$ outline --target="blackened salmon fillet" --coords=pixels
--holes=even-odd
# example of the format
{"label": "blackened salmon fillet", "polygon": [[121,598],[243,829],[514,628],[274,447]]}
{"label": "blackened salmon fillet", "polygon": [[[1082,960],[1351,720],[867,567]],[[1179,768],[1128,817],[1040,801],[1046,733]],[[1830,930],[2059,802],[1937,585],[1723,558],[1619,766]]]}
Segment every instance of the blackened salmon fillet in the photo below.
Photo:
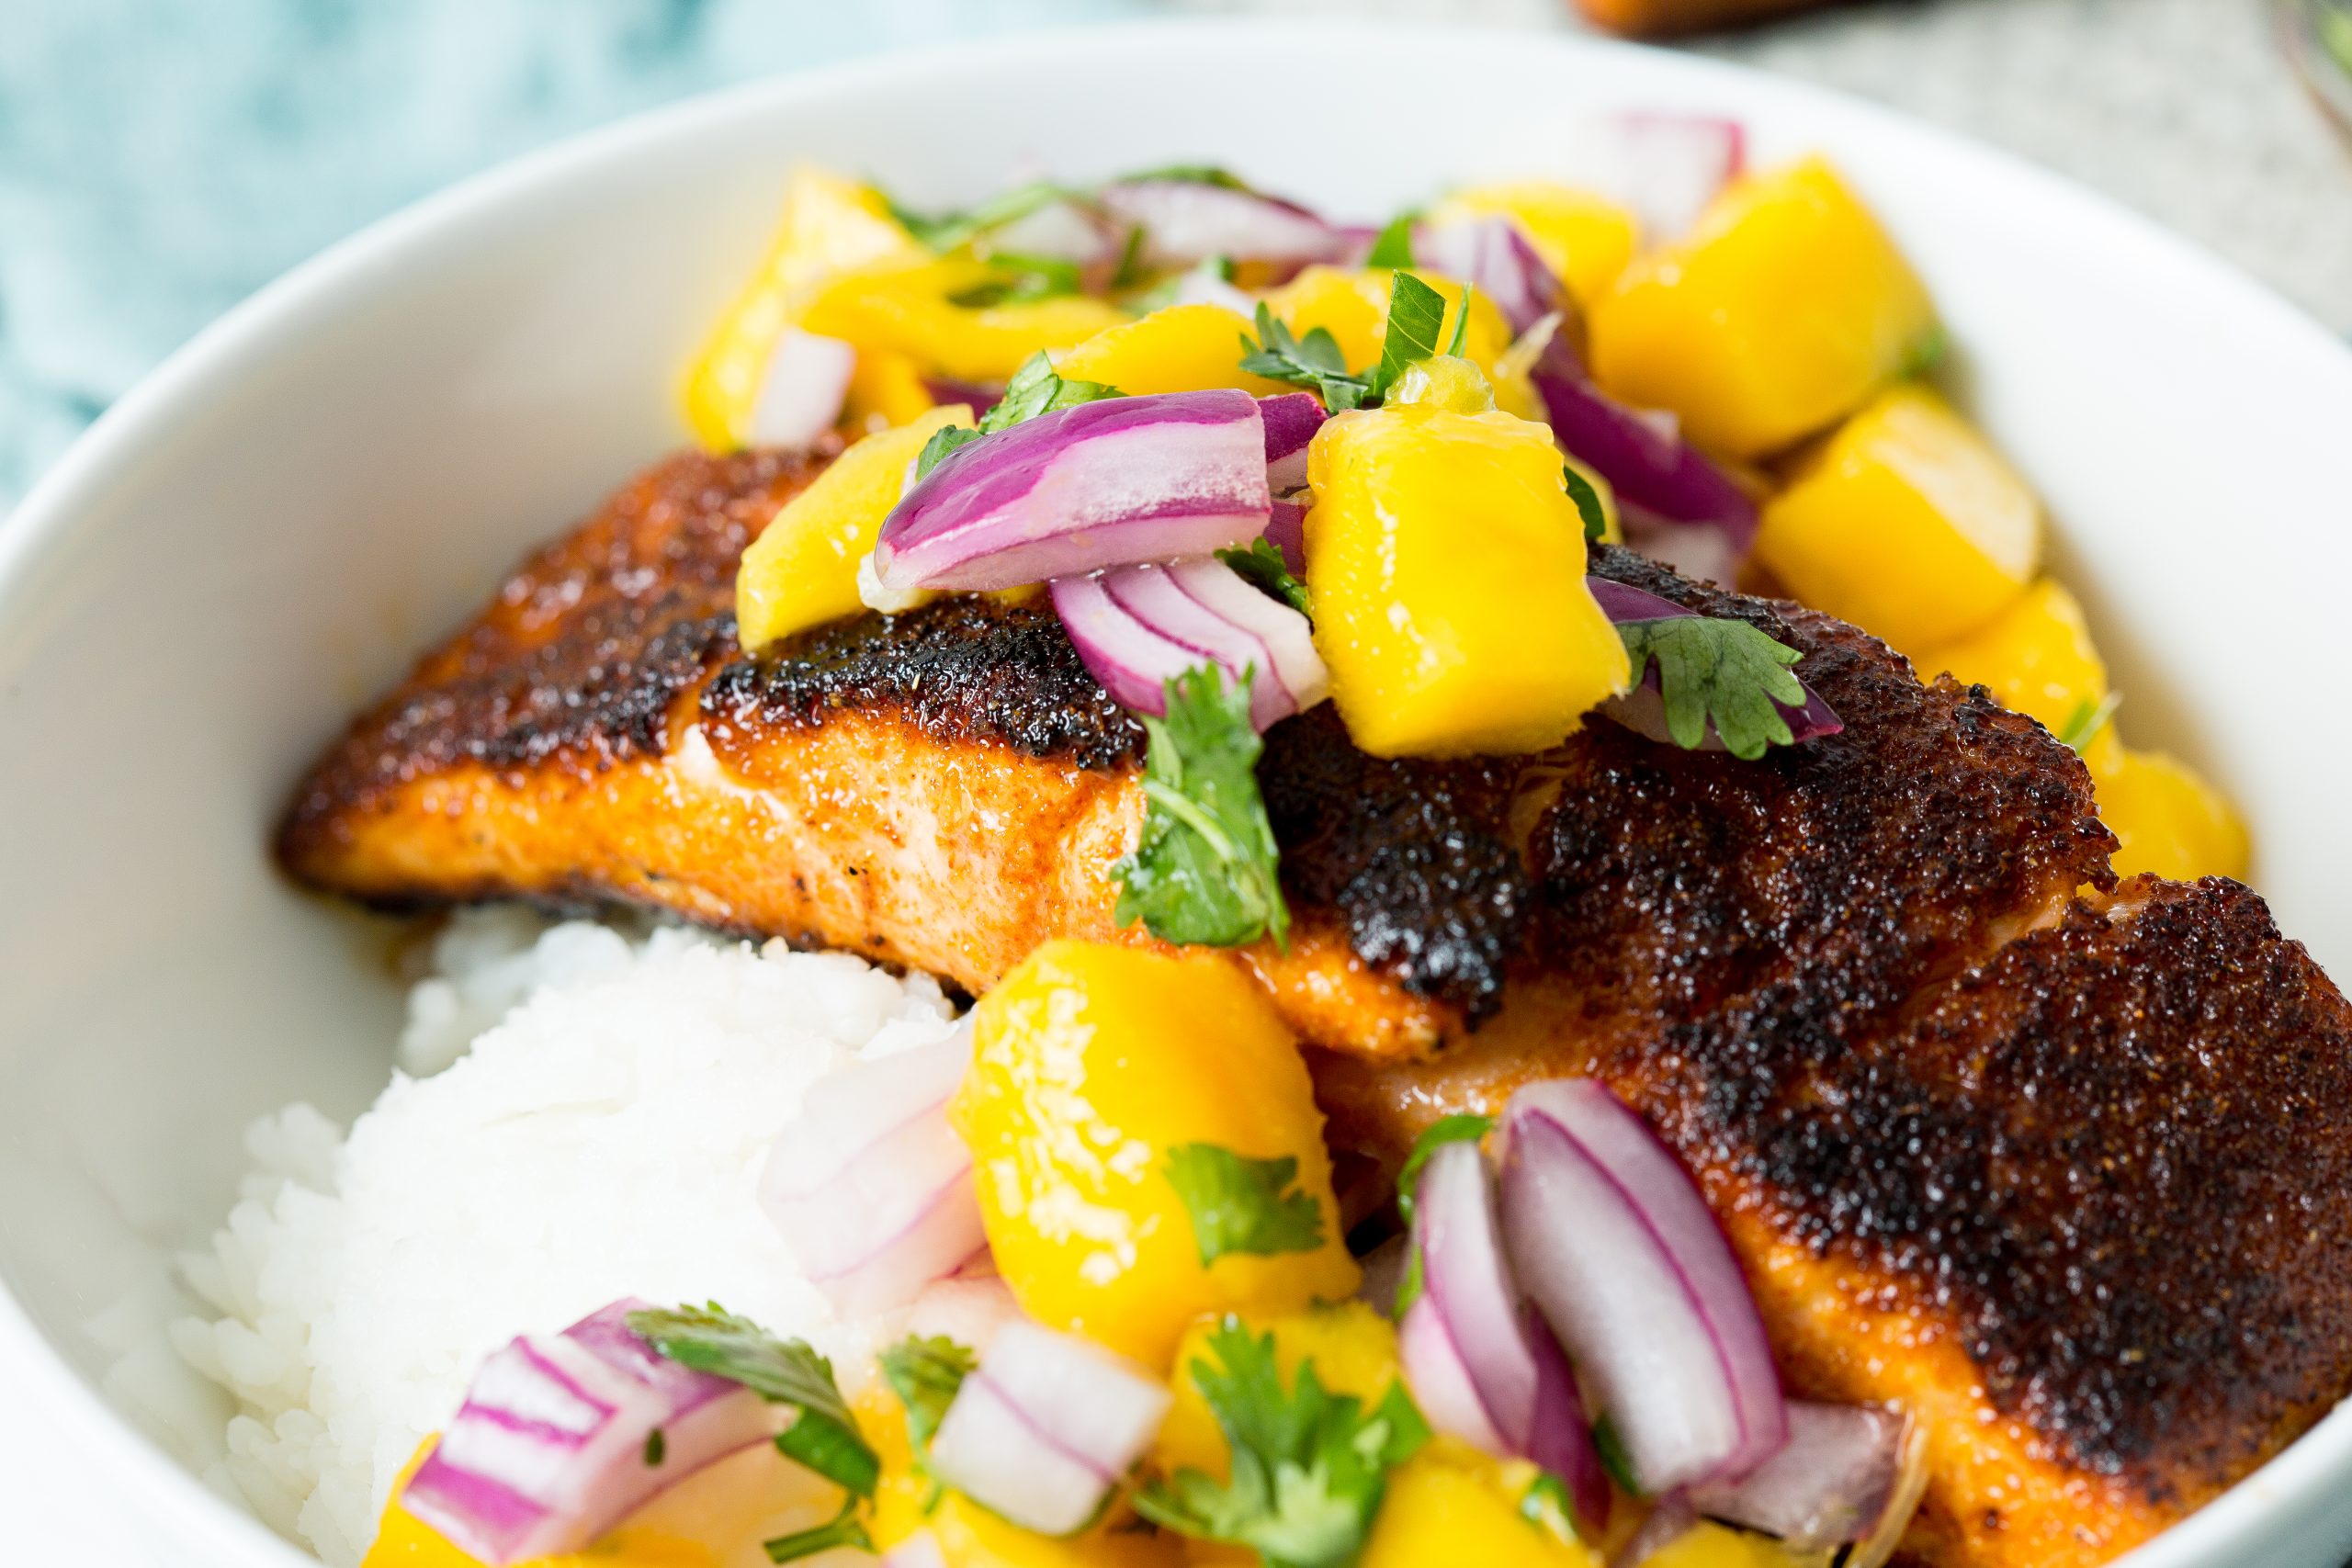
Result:
{"label": "blackened salmon fillet", "polygon": [[[1593,1073],[1644,1111],[1690,1164],[1735,1240],[1793,1393],[1905,1404],[1925,1424],[1931,1482],[1904,1553],[1916,1563],[2032,1568],[2103,1562],[2206,1502],[2302,1432],[2352,1386],[2352,1018],[2336,988],[2236,883],[2115,883],[2086,769],[2036,724],[1947,679],[1928,686],[1876,639],[1816,613],[1692,584],[1623,551],[1600,548],[1593,569],[1708,615],[1742,617],[1792,646],[1847,729],[1754,761],[1675,750],[1599,722],[1539,757],[1384,761],[1355,750],[1329,705],[1274,727],[1261,772],[1295,920],[1290,946],[1238,952],[1308,1045],[1336,1150],[1374,1191],[1431,1119],[1495,1104],[1529,1077]],[[300,883],[394,908],[515,897],[555,907],[628,905],[928,970],[978,994],[1046,937],[1148,941],[1114,924],[1111,868],[1139,829],[1142,732],[1089,677],[1046,607],[964,599],[833,625],[751,659],[734,641],[731,583],[741,549],[830,455],[678,456],[629,484],[580,530],[526,559],[488,608],[335,741],[297,790],[277,836],[281,862]]]}

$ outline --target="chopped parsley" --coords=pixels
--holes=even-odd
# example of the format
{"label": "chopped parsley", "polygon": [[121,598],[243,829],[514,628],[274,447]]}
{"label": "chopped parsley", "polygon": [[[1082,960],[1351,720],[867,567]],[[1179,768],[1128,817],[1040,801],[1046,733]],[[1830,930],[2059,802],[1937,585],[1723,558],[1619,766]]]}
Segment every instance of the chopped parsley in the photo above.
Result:
{"label": "chopped parsley", "polygon": [[1414,226],[1419,216],[1419,212],[1409,210],[1400,214],[1381,230],[1365,257],[1363,265],[1368,268],[1409,268],[1415,265],[1412,239]]}
{"label": "chopped parsley", "polygon": [[1702,745],[1711,721],[1726,750],[1746,761],[1759,758],[1770,744],[1791,744],[1793,733],[1775,703],[1799,707],[1807,700],[1802,684],[1790,670],[1803,655],[1745,622],[1729,618],[1687,615],[1621,623],[1617,627],[1631,660],[1633,680],[1639,682],[1652,659],[1657,662],[1667,728],[1675,744],[1690,750]]}
{"label": "chopped parsley", "polygon": [[[1481,1114],[1457,1113],[1440,1118],[1420,1134],[1396,1179],[1396,1200],[1399,1214],[1408,1228],[1413,1222],[1419,1175],[1433,1153],[1449,1143],[1482,1140],[1495,1125],[1495,1117]],[[1407,1268],[1399,1284],[1394,1313],[1400,1318],[1415,1303],[1424,1289],[1424,1263],[1420,1249],[1408,1242]]]}
{"label": "chopped parsley", "polygon": [[1563,486],[1582,520],[1585,540],[1589,544],[1606,539],[1608,531],[1607,512],[1597,489],[1589,479],[1572,465],[1563,463]]}
{"label": "chopped parsley", "polygon": [[876,1550],[863,1522],[857,1517],[858,1502],[852,1497],[831,1523],[763,1542],[764,1551],[773,1563],[785,1564],[838,1548],[848,1548],[870,1553]]}
{"label": "chopped parsley", "polygon": [[1278,882],[1278,851],[1254,772],[1263,744],[1250,722],[1249,677],[1229,684],[1216,667],[1203,664],[1168,680],[1166,717],[1143,717],[1148,741],[1143,786],[1148,807],[1136,850],[1113,867],[1121,888],[1114,917],[1122,927],[1141,921],[1155,937],[1182,945],[1238,946],[1268,933],[1285,945],[1290,918]]}
{"label": "chopped parsley", "polygon": [[1265,1256],[1313,1251],[1322,1245],[1324,1234],[1321,1210],[1313,1197],[1296,1187],[1298,1162],[1294,1156],[1256,1159],[1212,1144],[1189,1144],[1169,1150],[1165,1173],[1187,1207],[1202,1266],[1206,1269],[1229,1253]]}
{"label": "chopped parsley", "polygon": [[1232,1475],[1226,1483],[1191,1467],[1143,1487],[1135,1499],[1138,1513],[1161,1528],[1195,1539],[1243,1546],[1256,1551],[1269,1568],[1345,1568],[1361,1555],[1391,1472],[1429,1440],[1429,1427],[1398,1382],[1369,1413],[1352,1395],[1335,1395],[1323,1389],[1311,1360],[1301,1365],[1289,1388],[1283,1386],[1272,1335],[1255,1336],[1229,1314],[1208,1337],[1209,1359],[1194,1359],[1188,1371],[1230,1445]]}
{"label": "chopped parsley", "polygon": [[2055,735],[2056,739],[2081,754],[2109,721],[2120,705],[2121,694],[2110,693],[2103,700],[2082,699]]}
{"label": "chopped parsley", "polygon": [[1047,355],[1042,350],[1026,360],[1009,381],[1001,398],[972,428],[951,426],[934,432],[917,458],[913,480],[920,483],[942,460],[968,444],[1045,413],[1123,395],[1117,389],[1101,383],[1059,378]]}
{"label": "chopped parsley", "polygon": [[1457,322],[1453,341],[1441,349],[1440,333],[1443,331],[1446,308],[1442,295],[1412,273],[1400,271],[1394,274],[1381,359],[1369,378],[1374,395],[1385,395],[1407,368],[1440,354],[1455,352],[1460,346],[1467,313],[1467,297],[1465,289],[1462,321]]}
{"label": "chopped parsley", "polygon": [[1539,1472],[1522,1493],[1519,1506],[1520,1516],[1532,1526],[1567,1543],[1577,1541],[1574,1522],[1577,1515],[1566,1483],[1561,1477],[1548,1471]]}
{"label": "chopped parsley", "polygon": [[1629,1496],[1640,1496],[1645,1495],[1634,1472],[1630,1457],[1608,1416],[1604,1413],[1594,1424],[1592,1437],[1597,1455],[1603,1470],[1613,1483]]}
{"label": "chopped parsley", "polygon": [[1075,263],[1054,257],[998,251],[987,258],[992,275],[988,280],[950,297],[950,302],[960,307],[977,309],[1028,302],[1076,294],[1081,291],[1080,273]]}
{"label": "chopped parsley", "polygon": [[1270,540],[1261,536],[1245,548],[1229,548],[1217,551],[1217,558],[1263,593],[1311,617],[1311,603],[1306,584],[1291,572],[1279,548]]}
{"label": "chopped parsley", "polygon": [[1315,391],[1330,412],[1358,408],[1371,397],[1369,378],[1349,372],[1338,341],[1326,327],[1312,327],[1303,338],[1295,337],[1261,300],[1255,310],[1256,340],[1243,333],[1240,368],[1245,372]]}
{"label": "chopped parsley", "polygon": [[[904,1406],[912,1452],[918,1466],[929,1476],[929,1447],[948,1408],[978,1364],[974,1352],[946,1337],[918,1337],[911,1335],[877,1355],[877,1361],[884,1379]],[[935,1507],[944,1485],[933,1475],[922,1508],[926,1514]]]}
{"label": "chopped parsley", "polygon": [[666,1438],[662,1428],[656,1427],[649,1432],[643,1450],[643,1461],[648,1468],[659,1468],[664,1461],[666,1455]]}
{"label": "chopped parsley", "polygon": [[838,1389],[830,1362],[802,1340],[779,1340],[756,1325],[712,1303],[707,1307],[641,1311],[629,1314],[628,1326],[668,1360],[739,1383],[769,1401],[796,1409],[796,1419],[775,1441],[782,1453],[841,1485],[857,1498],[873,1495],[880,1466]]}
{"label": "chopped parsley", "polygon": [[992,231],[1017,220],[1072,194],[1065,187],[1049,181],[1034,181],[1007,189],[967,210],[931,216],[914,212],[886,195],[883,199],[892,217],[925,247],[941,254],[956,249]]}
{"label": "chopped parsley", "polygon": [[1177,164],[1160,166],[1126,175],[1106,183],[1127,184],[1156,182],[1204,185],[1238,191],[1253,192],[1253,187],[1229,171],[1218,165]]}

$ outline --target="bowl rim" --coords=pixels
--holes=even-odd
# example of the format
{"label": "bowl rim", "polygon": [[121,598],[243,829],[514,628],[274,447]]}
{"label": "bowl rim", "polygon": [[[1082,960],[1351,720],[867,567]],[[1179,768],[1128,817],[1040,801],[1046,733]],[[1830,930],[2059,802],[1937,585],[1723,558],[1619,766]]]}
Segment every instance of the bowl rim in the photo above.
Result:
{"label": "bowl rim", "polygon": [[[1286,44],[1306,51],[1459,48],[1467,40],[1508,37],[1516,48],[1640,62],[1644,72],[1684,79],[1697,96],[1721,91],[1773,113],[1844,119],[1928,161],[1971,164],[2145,265],[2165,271],[2337,378],[2352,394],[2352,345],[2273,289],[2120,202],[2005,151],[1859,96],[1746,65],[1573,32],[1353,18],[1334,22],[1259,17],[1177,17],[1023,30],[935,43],[763,76],[634,113],[492,164],[386,214],[302,261],[198,331],[101,414],[0,521],[0,616],[14,609],[41,557],[63,539],[123,466],[184,418],[210,389],[235,384],[389,276],[494,210],[736,119],[752,121],[786,108],[821,110],[827,100],[918,92],[930,80],[1057,61],[1075,65],[1170,43],[1229,51],[1238,58]],[[132,1483],[144,1517],[205,1547],[212,1557],[262,1568],[297,1568],[317,1561],[188,1472],[83,1380],[0,1280],[0,1359],[73,1449]],[[2233,1546],[2270,1511],[2300,1512],[2352,1477],[2352,1405],[2339,1405],[2256,1472],[2154,1540],[2116,1560],[2131,1568],[2185,1568],[2229,1562]]]}

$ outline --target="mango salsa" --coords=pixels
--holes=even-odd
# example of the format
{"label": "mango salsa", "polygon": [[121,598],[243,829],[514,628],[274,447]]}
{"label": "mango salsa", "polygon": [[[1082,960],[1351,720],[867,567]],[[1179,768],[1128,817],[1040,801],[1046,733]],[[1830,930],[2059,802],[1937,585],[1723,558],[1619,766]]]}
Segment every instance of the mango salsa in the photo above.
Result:
{"label": "mango salsa", "polygon": [[[1272,314],[1300,337],[1319,326],[1330,332],[1351,370],[1362,370],[1379,362],[1384,345],[1393,278],[1392,271],[1313,265],[1265,298]],[[1498,367],[1511,342],[1510,329],[1490,299],[1471,289],[1462,355],[1490,378],[1498,405],[1522,417],[1536,413],[1542,405],[1523,372]],[[1448,342],[1462,314],[1463,284],[1418,267],[1414,274],[1438,290],[1447,302],[1440,343]]]}
{"label": "mango salsa", "polygon": [[1600,1568],[1601,1556],[1580,1540],[1567,1540],[1519,1512],[1526,1479],[1513,1485],[1513,1470],[1533,1474],[1532,1466],[1509,1466],[1453,1439],[1438,1438],[1393,1472],[1359,1568],[1420,1568],[1438,1563],[1476,1563],[1481,1568]]}
{"label": "mango salsa", "polygon": [[986,304],[957,303],[998,278],[988,264],[968,255],[886,262],[841,274],[815,292],[798,323],[808,332],[846,340],[863,354],[878,351],[899,355],[951,378],[978,382],[1003,381],[1036,352],[1067,348],[1131,318],[1104,300],[1081,294],[1025,301]]}
{"label": "mango salsa", "polygon": [[[1363,1303],[1351,1301],[1301,1311],[1242,1311],[1237,1314],[1251,1335],[1273,1337],[1275,1363],[1286,1384],[1295,1382],[1301,1365],[1311,1362],[1323,1387],[1330,1393],[1355,1395],[1367,1408],[1377,1405],[1402,1375],[1396,1326]],[[1174,1354],[1170,1377],[1173,1401],[1150,1456],[1151,1466],[1166,1475],[1189,1467],[1223,1481],[1230,1476],[1230,1457],[1227,1439],[1190,1371],[1196,1360],[1216,1364],[1208,1344],[1223,1317],[1213,1314],[1188,1325]]]}
{"label": "mango salsa", "polygon": [[2108,671],[2093,643],[2080,604],[2062,584],[2045,575],[2007,609],[1971,635],[1916,656],[1915,666],[1924,681],[1948,671],[1962,682],[1986,685],[2005,707],[2031,716],[2055,734],[2064,734],[2079,714],[2097,708],[2109,695]]}
{"label": "mango salsa", "polygon": [[[1253,1307],[1278,1310],[1351,1295],[1361,1275],[1343,1245],[1318,1111],[1299,1051],[1262,990],[1238,968],[1220,956],[1058,941],[1044,944],[981,1000],[975,1011],[975,1062],[951,1109],[956,1126],[974,1152],[982,1217],[998,1269],[1025,1313],[1047,1325],[1077,1332],[1155,1368],[1166,1368],[1186,1325],[1203,1314]],[[1224,1250],[1210,1262],[1178,1178],[1198,1161],[1292,1162],[1283,1183],[1286,1209],[1311,1203],[1319,1235],[1285,1235],[1283,1251]]]}
{"label": "mango salsa", "polygon": [[862,608],[857,581],[858,564],[874,547],[880,527],[901,495],[909,468],[938,428],[972,423],[969,408],[956,405],[931,410],[909,424],[858,440],[781,510],[742,556],[737,583],[738,638],[752,651],[790,634],[856,613]]}
{"label": "mango salsa", "polygon": [[1936,394],[1919,386],[1902,386],[1885,392],[1802,460],[1783,491],[1765,505],[1756,557],[1806,604],[1859,625],[1904,650],[1927,650],[1977,632],[2018,601],[2039,570],[2042,537],[2041,509],[2030,489],[1977,432]]}
{"label": "mango salsa", "polygon": [[721,319],[688,374],[684,394],[687,420],[697,438],[713,450],[732,450],[747,440],[753,406],[777,342],[824,279],[839,272],[884,261],[913,261],[924,254],[873,187],[805,166],[794,171],[787,183],[783,220],[759,269]]}
{"label": "mango salsa", "polygon": [[1560,278],[1577,303],[1589,310],[1608,289],[1635,254],[1639,225],[1632,211],[1596,194],[1551,180],[1524,179],[1471,186],[1457,191],[1429,209],[1426,220],[1434,225],[1498,215],[1512,219],[1546,265]]}
{"label": "mango salsa", "polygon": [[2120,745],[2089,749],[2099,816],[2120,842],[2111,861],[2120,876],[2150,873],[2177,881],[2218,874],[2243,880],[2249,867],[2250,847],[2246,827],[2225,798],[2190,768],[2166,754],[2133,750]]}
{"label": "mango salsa", "polygon": [[1630,667],[1620,638],[1585,586],[1586,547],[1581,520],[1562,482],[1562,459],[1547,428],[1501,412],[1463,413],[1426,404],[1340,413],[1320,428],[1309,451],[1309,478],[1317,501],[1306,522],[1306,580],[1317,608],[1316,642],[1329,669],[1333,696],[1357,746],[1378,756],[1529,751],[1555,744],[1578,727],[1582,715],[1628,684]]}
{"label": "mango salsa", "polygon": [[1717,199],[1684,243],[1635,261],[1590,312],[1594,374],[1608,390],[1633,404],[1671,410],[1698,444],[1747,458],[1781,448],[1855,411],[1933,341],[1937,326],[1926,290],[1886,233],[1827,164],[1816,158],[1736,183]]}
{"label": "mango salsa", "polygon": [[1255,332],[1251,322],[1236,311],[1212,303],[1171,306],[1107,329],[1054,357],[1057,373],[1066,378],[1099,382],[1133,395],[1235,388],[1262,397],[1292,390],[1288,386],[1240,371],[1241,336]]}

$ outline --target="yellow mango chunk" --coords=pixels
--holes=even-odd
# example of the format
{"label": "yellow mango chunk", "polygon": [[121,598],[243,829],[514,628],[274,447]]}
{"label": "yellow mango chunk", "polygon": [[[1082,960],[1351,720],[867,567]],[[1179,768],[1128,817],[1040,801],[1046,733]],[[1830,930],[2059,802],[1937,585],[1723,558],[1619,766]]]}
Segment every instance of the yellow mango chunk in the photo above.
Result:
{"label": "yellow mango chunk", "polygon": [[1704,1520],[1645,1558],[1637,1568],[1823,1568],[1833,1554],[1826,1552],[1803,1553],[1771,1538]]}
{"label": "yellow mango chunk", "polygon": [[[1273,1336],[1276,1365],[1287,1387],[1294,1382],[1302,1365],[1313,1363],[1319,1382],[1329,1393],[1355,1395],[1366,1408],[1377,1405],[1402,1375],[1396,1326],[1363,1303],[1351,1301],[1299,1311],[1275,1312],[1245,1310],[1235,1314],[1251,1336]],[[1208,1343],[1224,1321],[1224,1314],[1212,1314],[1188,1325],[1177,1347],[1169,1378],[1174,1399],[1149,1457],[1151,1466],[1164,1475],[1190,1467],[1225,1482],[1230,1475],[1230,1454],[1225,1436],[1191,1371],[1195,1361],[1218,1362]]]}
{"label": "yellow mango chunk", "polygon": [[1066,378],[1101,382],[1132,396],[1231,388],[1265,397],[1292,390],[1291,387],[1239,370],[1242,334],[1255,334],[1251,321],[1224,306],[1202,303],[1171,306],[1109,328],[1054,357],[1057,373]]}
{"label": "yellow mango chunk", "polygon": [[922,1529],[930,1529],[949,1568],[1179,1568],[1185,1559],[1176,1539],[1136,1529],[1133,1514],[1116,1506],[1094,1528],[1069,1538],[1048,1537],[1015,1526],[955,1491],[944,1492],[927,1513],[933,1483],[915,1467],[902,1407],[885,1391],[876,1390],[856,1403],[859,1424],[882,1464],[869,1531],[877,1548],[885,1552]]}
{"label": "yellow mango chunk", "polygon": [[1438,1438],[1391,1473],[1360,1568],[1420,1568],[1438,1563],[1476,1563],[1481,1568],[1600,1568],[1601,1556],[1579,1540],[1567,1540],[1519,1512],[1527,1479],[1512,1483],[1514,1470],[1532,1479],[1532,1466],[1509,1466],[1453,1439]]}
{"label": "yellow mango chunk", "polygon": [[931,410],[909,424],[858,440],[780,511],[741,558],[737,585],[738,636],[745,649],[755,650],[785,636],[857,613],[862,607],[857,582],[858,564],[874,547],[881,525],[902,494],[909,468],[938,428],[973,423],[969,408],[960,404]]}
{"label": "yellow mango chunk", "polygon": [[1827,164],[1816,158],[1736,183],[1717,198],[1684,243],[1634,261],[1591,310],[1590,337],[1594,375],[1608,391],[1635,405],[1670,410],[1699,444],[1744,458],[1776,450],[1857,410],[1932,341],[1936,322],[1926,289],[1883,230]]}
{"label": "yellow mango chunk", "polygon": [[1499,412],[1464,414],[1426,404],[1340,413],[1321,426],[1309,450],[1309,479],[1317,501],[1305,524],[1307,582],[1317,608],[1315,640],[1330,671],[1332,694],[1357,746],[1377,756],[1529,751],[1558,743],[1599,703],[1627,686],[1630,670],[1621,639],[1585,586],[1586,549],[1582,523],[1562,483],[1562,460],[1548,428]]}
{"label": "yellow mango chunk", "polygon": [[914,261],[926,253],[890,214],[886,200],[873,187],[805,166],[793,172],[786,185],[784,218],[759,268],[717,325],[687,375],[684,397],[687,420],[697,439],[713,450],[732,450],[747,440],[753,406],[777,341],[823,280],[841,271],[891,260]]}
{"label": "yellow mango chunk", "polygon": [[1635,252],[1640,226],[1632,211],[1599,195],[1552,180],[1526,179],[1476,186],[1459,190],[1429,209],[1426,220],[1437,224],[1498,215],[1514,220],[1533,249],[1579,304],[1589,310],[1624,269]]}
{"label": "yellow mango chunk", "polygon": [[[1165,1368],[1186,1325],[1202,1314],[1250,1307],[1289,1308],[1351,1294],[1361,1275],[1343,1246],[1319,1112],[1297,1047],[1261,987],[1224,957],[1061,941],[1040,946],[975,1009],[975,1061],[951,1108],[956,1126],[975,1155],[979,1205],[998,1269],[1026,1314],[1049,1326],[1075,1331],[1153,1368]],[[1262,1255],[1228,1249],[1204,1266],[1193,1214],[1171,1175],[1171,1153],[1195,1145],[1250,1160],[1295,1160],[1291,1195],[1303,1193],[1320,1215],[1319,1245]]]}
{"label": "yellow mango chunk", "polygon": [[844,397],[843,423],[853,434],[869,434],[912,423],[935,406],[919,364],[907,355],[876,350],[859,351]]}
{"label": "yellow mango chunk", "polygon": [[2226,798],[2192,770],[2167,754],[2132,750],[2119,744],[2088,748],[2099,816],[2120,842],[2111,863],[2122,877],[2147,873],[2179,881],[2217,874],[2244,880],[2249,866],[2250,844],[2246,828]]}
{"label": "yellow mango chunk", "polygon": [[1102,299],[1079,295],[989,305],[960,305],[956,299],[987,285],[997,276],[984,262],[966,254],[865,267],[838,276],[815,292],[798,323],[808,332],[848,341],[863,352],[877,350],[899,354],[953,378],[979,382],[1003,381],[1036,352],[1068,348],[1131,318]]}
{"label": "yellow mango chunk", "polygon": [[1756,545],[1757,557],[1804,603],[1864,627],[1904,651],[1931,649],[1975,633],[2017,602],[2038,571],[2043,537],[2041,509],[2032,492],[1978,432],[1933,392],[1917,385],[1890,389],[1805,457],[1784,490],[1766,504]]}
{"label": "yellow mango chunk", "polygon": [[1924,681],[1947,671],[1962,682],[1986,685],[2005,707],[2031,716],[2055,734],[2064,734],[2080,713],[2097,708],[2109,694],[2108,672],[2092,641],[2080,604],[2062,584],[2045,575],[2007,609],[1969,636],[1917,655],[1914,665]]}

